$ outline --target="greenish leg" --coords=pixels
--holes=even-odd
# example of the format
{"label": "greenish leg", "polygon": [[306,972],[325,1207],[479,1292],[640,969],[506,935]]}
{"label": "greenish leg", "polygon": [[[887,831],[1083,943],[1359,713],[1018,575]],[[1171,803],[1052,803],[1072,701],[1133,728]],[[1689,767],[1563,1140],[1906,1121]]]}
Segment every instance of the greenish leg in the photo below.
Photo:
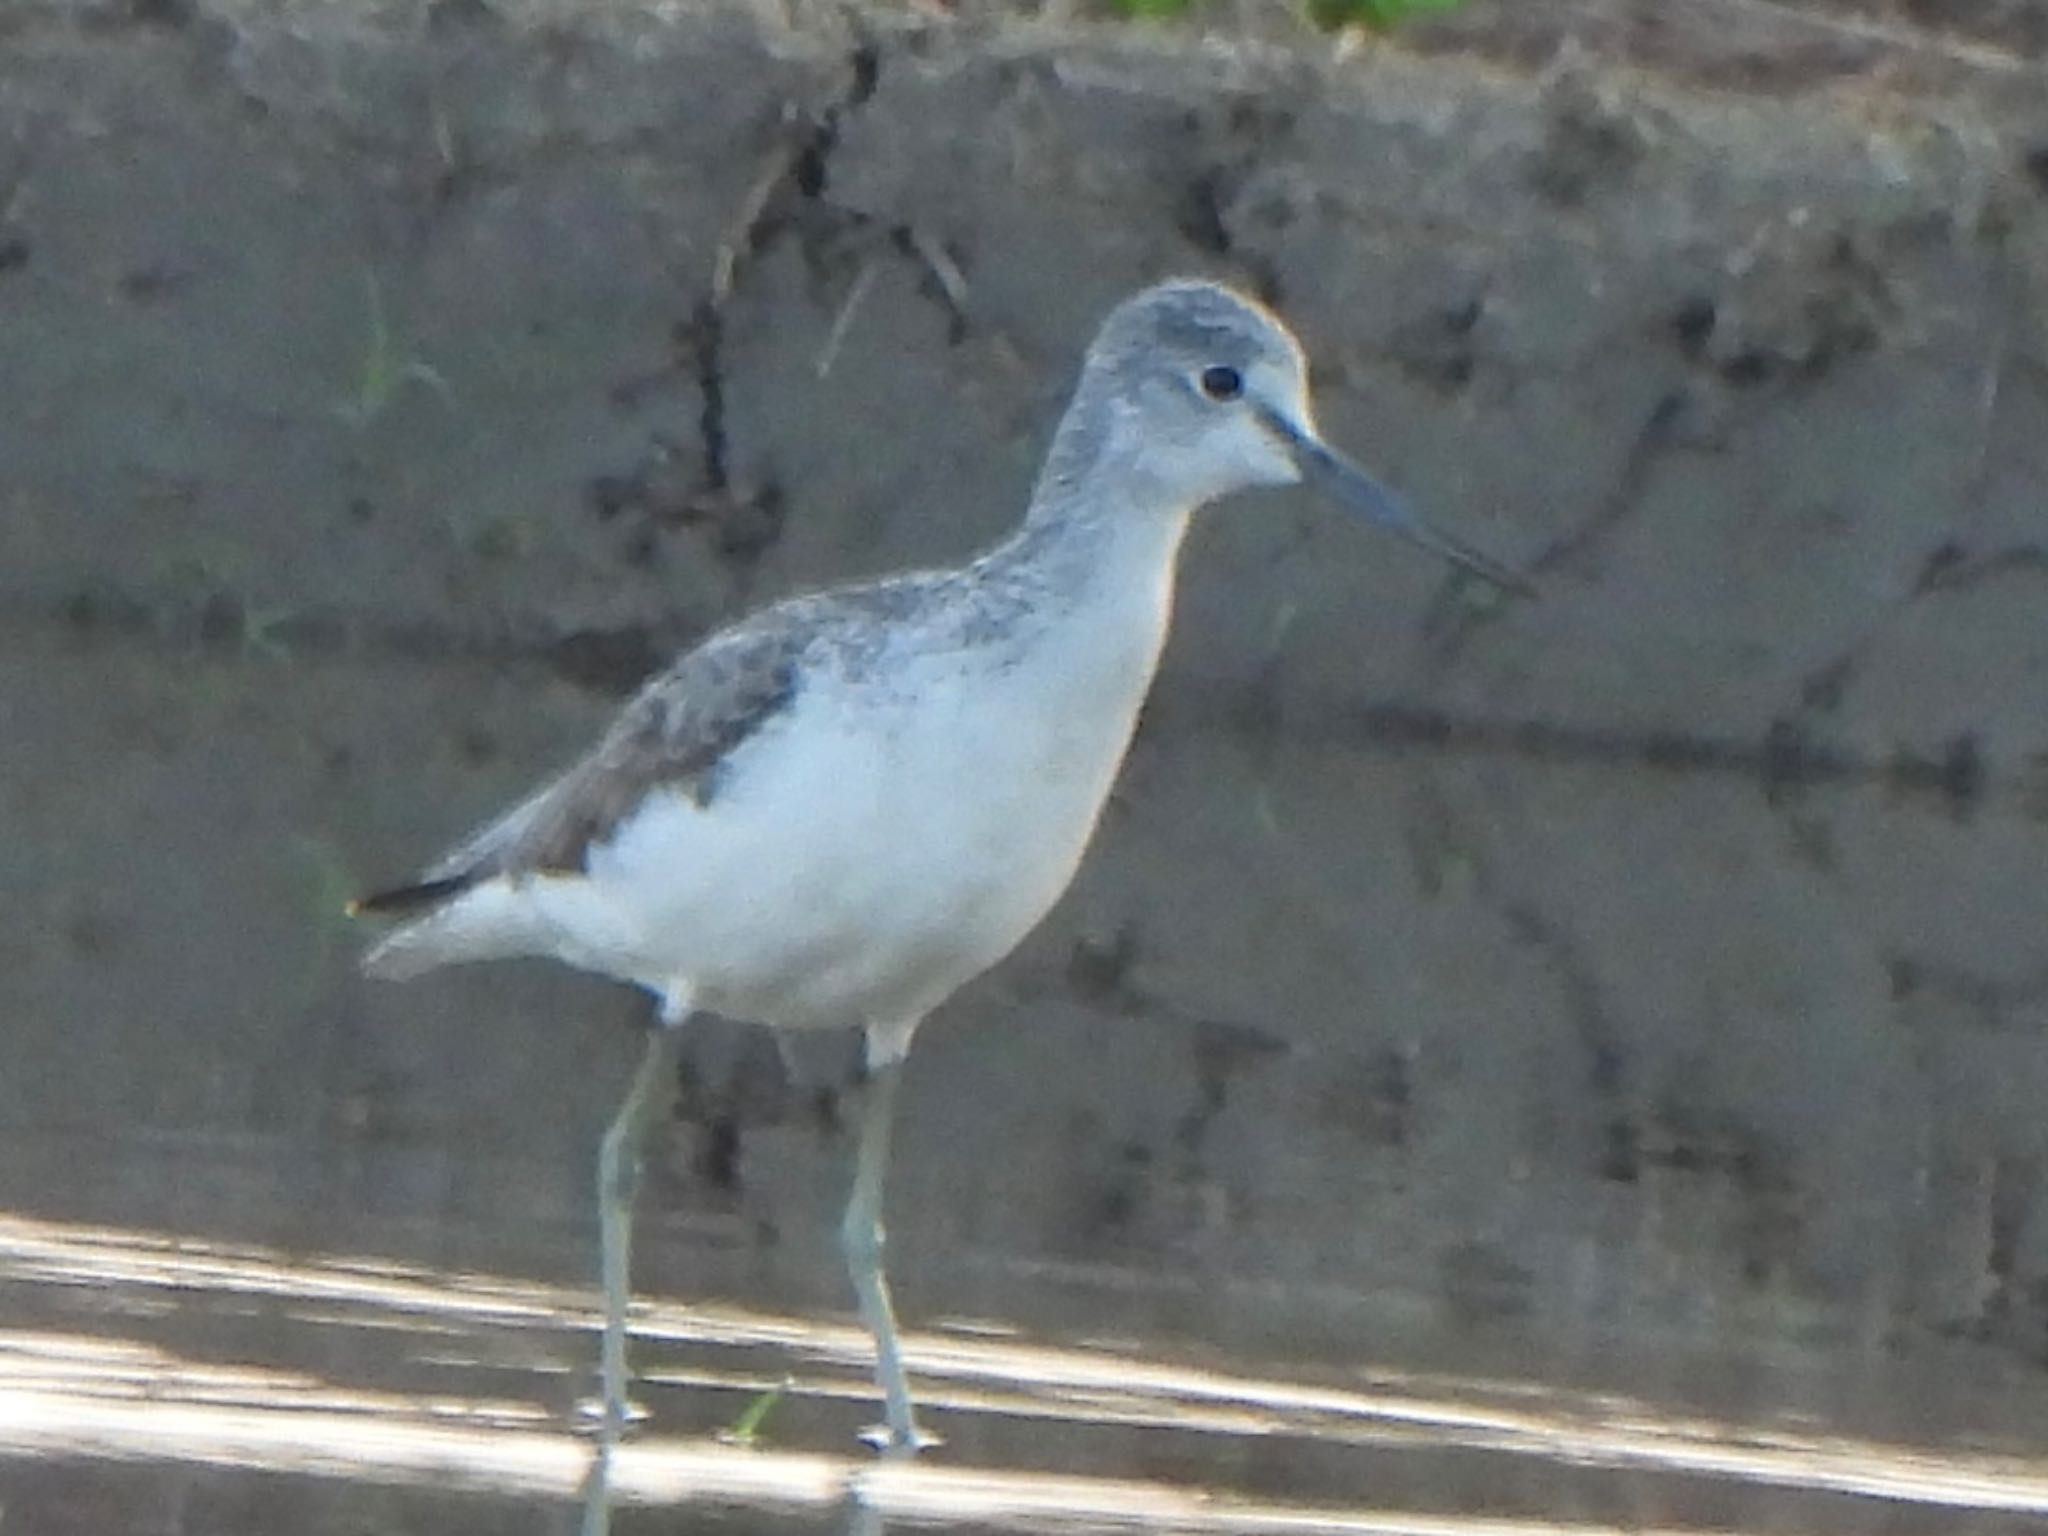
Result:
{"label": "greenish leg", "polygon": [[642,1167],[642,1148],[650,1125],[667,1108],[674,1085],[680,1021],[663,1021],[652,1029],[634,1079],[601,1144],[597,1187],[600,1221],[600,1264],[604,1302],[604,1323],[601,1356],[602,1417],[599,1442],[582,1488],[581,1536],[608,1536],[610,1509],[609,1481],[613,1454],[628,1418],[626,1341],[633,1209]]}
{"label": "greenish leg", "polygon": [[600,1441],[581,1487],[582,1513],[578,1536],[609,1536],[610,1496],[609,1479],[613,1446],[607,1438]]}
{"label": "greenish leg", "polygon": [[920,1435],[915,1420],[883,1264],[885,1236],[882,1218],[884,1184],[893,1118],[893,1106],[902,1070],[900,1056],[873,1069],[862,1106],[857,1165],[850,1198],[841,1226],[841,1245],[864,1321],[875,1340],[877,1351],[876,1379],[883,1393],[886,1416],[886,1448],[893,1454],[909,1455],[936,1441]]}
{"label": "greenish leg", "polygon": [[601,1358],[603,1445],[606,1450],[623,1430],[628,1416],[626,1351],[633,1213],[642,1170],[642,1149],[650,1126],[671,1104],[680,1029],[659,1024],[652,1030],[632,1084],[601,1143],[598,1184],[604,1324]]}

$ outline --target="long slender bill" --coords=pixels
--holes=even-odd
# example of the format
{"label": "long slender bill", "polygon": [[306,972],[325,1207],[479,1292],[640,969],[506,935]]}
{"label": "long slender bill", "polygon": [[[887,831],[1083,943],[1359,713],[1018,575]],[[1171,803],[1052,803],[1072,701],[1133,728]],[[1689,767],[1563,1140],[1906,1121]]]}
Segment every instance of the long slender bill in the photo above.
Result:
{"label": "long slender bill", "polygon": [[1535,586],[1520,573],[1425,521],[1401,498],[1356,463],[1312,434],[1273,412],[1267,412],[1266,422],[1290,444],[1305,482],[1347,510],[1476,575],[1503,591],[1526,597],[1535,596]]}

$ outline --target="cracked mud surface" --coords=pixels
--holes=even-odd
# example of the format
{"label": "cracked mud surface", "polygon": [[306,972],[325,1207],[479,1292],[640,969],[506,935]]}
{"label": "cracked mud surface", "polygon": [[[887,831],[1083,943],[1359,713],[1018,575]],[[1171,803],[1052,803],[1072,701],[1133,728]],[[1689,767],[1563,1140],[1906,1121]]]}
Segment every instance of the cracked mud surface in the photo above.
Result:
{"label": "cracked mud surface", "polygon": [[[1880,1379],[1909,1431],[1972,1427],[1955,1371],[2039,1400],[2048,1327],[2048,581],[2048,356],[2040,318],[2048,181],[2039,7],[1860,4],[1716,7],[1712,45],[1632,4],[1476,8],[1365,55],[895,16],[765,21],[445,3],[425,11],[190,4],[41,6],[12,17],[0,55],[0,815],[6,826],[0,1199],[41,1213],[581,1277],[589,1147],[628,1066],[635,1000],[548,970],[512,968],[375,991],[353,979],[337,895],[405,868],[574,751],[624,687],[704,628],[785,589],[969,551],[1015,517],[1081,344],[1116,296],[1172,270],[1227,275],[1279,303],[1310,341],[1326,427],[1453,527],[1533,570],[1543,601],[1496,607],[1302,501],[1222,510],[1191,541],[1169,665],[1085,876],[1049,927],[919,1040],[891,1224],[906,1312],[997,1315],[1038,1331],[1149,1334],[1253,1354],[1702,1383],[1696,1362],[1793,1361],[1831,1386]],[[829,1239],[847,1152],[840,1053],[784,1065],[766,1040],[711,1028],[652,1196],[642,1282],[652,1290],[843,1308]]]}

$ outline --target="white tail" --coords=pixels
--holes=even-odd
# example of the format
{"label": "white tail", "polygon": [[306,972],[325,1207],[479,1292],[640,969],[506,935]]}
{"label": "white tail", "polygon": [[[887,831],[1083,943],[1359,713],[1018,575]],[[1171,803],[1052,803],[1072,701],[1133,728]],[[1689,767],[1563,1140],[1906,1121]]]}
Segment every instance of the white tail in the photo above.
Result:
{"label": "white tail", "polygon": [[437,907],[389,932],[364,955],[360,965],[367,975],[383,980],[404,981],[442,966],[544,952],[550,938],[522,887],[498,878],[466,889]]}

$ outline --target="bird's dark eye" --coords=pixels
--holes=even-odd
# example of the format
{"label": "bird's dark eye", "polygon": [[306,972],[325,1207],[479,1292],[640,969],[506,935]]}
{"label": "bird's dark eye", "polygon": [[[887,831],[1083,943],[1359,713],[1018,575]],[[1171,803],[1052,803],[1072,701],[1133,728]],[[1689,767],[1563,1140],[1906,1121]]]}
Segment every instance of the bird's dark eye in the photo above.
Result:
{"label": "bird's dark eye", "polygon": [[1243,394],[1244,383],[1241,373],[1234,367],[1219,364],[1206,367],[1200,375],[1200,386],[1204,394],[1212,400],[1220,402],[1234,401]]}

